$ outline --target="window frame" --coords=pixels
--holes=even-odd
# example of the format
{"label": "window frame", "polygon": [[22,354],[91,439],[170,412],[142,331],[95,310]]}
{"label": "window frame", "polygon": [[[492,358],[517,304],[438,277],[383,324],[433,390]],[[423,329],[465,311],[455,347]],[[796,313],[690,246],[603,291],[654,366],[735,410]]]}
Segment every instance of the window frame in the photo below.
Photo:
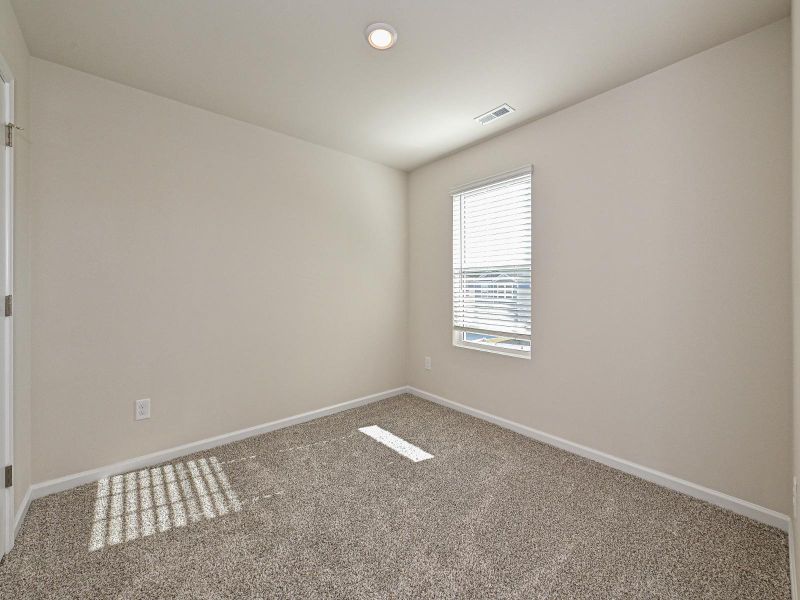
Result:
{"label": "window frame", "polygon": [[[511,348],[505,348],[488,344],[465,340],[467,333],[499,333],[494,331],[471,328],[467,328],[455,325],[455,292],[453,279],[451,276],[451,323],[452,343],[454,347],[531,360],[533,351],[533,189],[533,165],[530,164],[481,179],[471,181],[450,190],[451,211],[454,210],[453,205],[454,197],[479,188],[499,183],[525,175],[530,175],[531,197],[531,227],[530,232],[531,240],[531,256],[530,261],[531,283],[531,334],[504,334],[515,339],[529,340],[530,345],[529,350],[522,350]],[[451,253],[451,267],[455,261],[455,256]],[[453,239],[454,233],[451,229],[451,243]]]}

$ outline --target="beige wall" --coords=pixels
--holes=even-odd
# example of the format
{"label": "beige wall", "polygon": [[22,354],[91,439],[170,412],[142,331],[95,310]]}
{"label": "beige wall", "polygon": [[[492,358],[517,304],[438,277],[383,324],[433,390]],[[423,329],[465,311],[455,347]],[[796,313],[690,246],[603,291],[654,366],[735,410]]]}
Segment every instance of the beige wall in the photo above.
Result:
{"label": "beige wall", "polygon": [[[38,482],[405,385],[407,257],[406,174],[402,172],[46,62],[32,58],[34,285],[33,369],[34,377],[33,479]],[[146,397],[152,398],[152,420],[134,422],[134,401]]]}
{"label": "beige wall", "polygon": [[[790,510],[791,322],[790,255],[790,79],[789,22],[785,20],[695,56],[602,95],[412,172],[410,179],[410,285],[409,384],[447,398],[788,514]],[[528,163],[534,164],[534,257],[533,360],[526,361],[451,346],[451,187]],[[432,371],[423,370],[424,356],[432,356]]]}
{"label": "beige wall", "polygon": [[15,82],[15,122],[26,130],[17,134],[15,140],[15,170],[14,313],[14,471],[15,512],[19,508],[31,482],[31,417],[30,296],[30,241],[29,161],[30,153],[29,54],[9,0],[0,0],[0,52],[12,69]]}

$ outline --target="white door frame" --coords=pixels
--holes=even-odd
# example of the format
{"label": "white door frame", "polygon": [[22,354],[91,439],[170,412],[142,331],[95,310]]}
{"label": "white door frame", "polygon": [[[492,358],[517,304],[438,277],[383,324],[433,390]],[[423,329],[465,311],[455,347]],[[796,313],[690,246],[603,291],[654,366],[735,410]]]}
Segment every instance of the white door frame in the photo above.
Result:
{"label": "white door frame", "polygon": [[[3,138],[2,142],[4,173],[4,189],[0,190],[0,211],[3,230],[0,239],[5,238],[0,250],[5,267],[2,296],[13,295],[13,269],[14,179],[14,148],[5,146],[5,123],[14,123],[14,79],[11,69],[1,54],[0,56],[0,93],[4,94],[5,114],[1,115]],[[0,469],[13,464],[14,441],[13,436],[13,317],[4,317],[4,312],[0,316],[2,320],[2,335],[0,341],[2,345],[2,383],[0,387]],[[0,557],[10,551],[14,543],[14,486],[0,489]],[[5,484],[0,477],[0,487]]]}

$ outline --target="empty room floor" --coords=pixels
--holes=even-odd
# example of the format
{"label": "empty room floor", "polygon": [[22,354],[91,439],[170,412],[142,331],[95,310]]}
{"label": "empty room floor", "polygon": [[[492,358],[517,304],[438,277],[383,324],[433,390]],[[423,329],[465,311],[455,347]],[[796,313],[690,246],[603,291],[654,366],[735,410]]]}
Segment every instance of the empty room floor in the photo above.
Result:
{"label": "empty room floor", "polygon": [[[0,568],[0,597],[5,598],[559,598],[790,599],[786,533],[410,395],[403,395],[43,498],[33,502],[15,547]],[[433,456],[416,462],[358,430],[376,425]]]}

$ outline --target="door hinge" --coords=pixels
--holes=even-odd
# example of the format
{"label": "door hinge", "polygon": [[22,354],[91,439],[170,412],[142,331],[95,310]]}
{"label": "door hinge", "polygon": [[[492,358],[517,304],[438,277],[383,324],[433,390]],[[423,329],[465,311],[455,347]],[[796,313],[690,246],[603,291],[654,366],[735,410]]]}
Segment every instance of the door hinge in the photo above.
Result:
{"label": "door hinge", "polygon": [[8,317],[12,316],[13,308],[13,302],[12,295],[9,295],[5,296],[5,316]]}
{"label": "door hinge", "polygon": [[24,128],[18,126],[13,123],[9,123],[5,125],[5,145],[9,147],[13,147],[13,132],[15,129],[20,131],[24,131]]}
{"label": "door hinge", "polygon": [[13,483],[13,465],[9,465],[5,467],[5,488],[12,487]]}

